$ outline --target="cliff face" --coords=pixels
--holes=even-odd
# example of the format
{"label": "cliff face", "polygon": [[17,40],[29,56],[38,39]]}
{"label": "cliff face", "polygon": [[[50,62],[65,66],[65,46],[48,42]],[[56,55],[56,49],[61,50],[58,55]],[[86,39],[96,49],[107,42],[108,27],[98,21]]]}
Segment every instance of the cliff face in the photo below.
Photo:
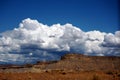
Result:
{"label": "cliff face", "polygon": [[50,64],[45,67],[45,69],[54,69],[69,70],[84,71],[89,71],[93,70],[97,71],[101,70],[99,71],[107,71],[116,70],[120,70],[120,57],[116,57],[108,56],[109,57],[103,56],[87,56],[79,54],[67,54],[63,56],[62,56],[60,61],[59,61],[56,63]]}

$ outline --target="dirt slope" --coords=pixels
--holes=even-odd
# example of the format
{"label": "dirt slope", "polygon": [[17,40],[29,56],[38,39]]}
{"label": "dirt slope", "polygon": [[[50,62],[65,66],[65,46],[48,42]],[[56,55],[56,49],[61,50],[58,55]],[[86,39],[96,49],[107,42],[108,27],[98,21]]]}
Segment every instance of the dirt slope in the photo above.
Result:
{"label": "dirt slope", "polygon": [[79,54],[67,54],[63,56],[62,55],[61,60],[57,61],[41,62],[40,61],[33,65],[34,64],[27,64],[22,66],[14,65],[1,65],[0,68],[0,80],[120,80],[120,57],[116,57],[94,56],[87,56]]}

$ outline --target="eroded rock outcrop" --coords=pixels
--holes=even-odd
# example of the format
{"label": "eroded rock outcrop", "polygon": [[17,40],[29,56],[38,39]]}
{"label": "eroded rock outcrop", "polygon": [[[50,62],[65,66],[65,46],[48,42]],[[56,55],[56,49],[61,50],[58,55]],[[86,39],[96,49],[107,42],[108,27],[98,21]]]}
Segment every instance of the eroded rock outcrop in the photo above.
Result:
{"label": "eroded rock outcrop", "polygon": [[22,72],[20,71],[29,71],[33,72],[35,71],[39,72],[44,71],[56,71],[54,70],[61,71],[69,71],[67,72],[72,71],[120,71],[120,57],[108,56],[88,56],[80,54],[71,53],[67,54],[66,54],[60,58],[62,59],[58,61],[53,61],[43,62],[39,61],[35,64],[28,64],[21,66],[16,65],[0,66],[0,70],[5,71],[5,70],[7,71],[11,70],[10,71],[14,70],[12,71],[16,71],[15,70]]}

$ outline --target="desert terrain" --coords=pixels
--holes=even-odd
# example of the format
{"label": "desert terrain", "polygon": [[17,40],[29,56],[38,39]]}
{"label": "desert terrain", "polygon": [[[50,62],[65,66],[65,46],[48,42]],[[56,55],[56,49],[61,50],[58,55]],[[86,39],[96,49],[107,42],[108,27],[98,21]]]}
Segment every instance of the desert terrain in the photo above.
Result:
{"label": "desert terrain", "polygon": [[120,80],[120,57],[110,56],[88,56],[80,54],[71,53],[63,55],[59,61],[51,61],[43,62],[39,61],[35,64],[16,65],[0,65],[0,80]]}

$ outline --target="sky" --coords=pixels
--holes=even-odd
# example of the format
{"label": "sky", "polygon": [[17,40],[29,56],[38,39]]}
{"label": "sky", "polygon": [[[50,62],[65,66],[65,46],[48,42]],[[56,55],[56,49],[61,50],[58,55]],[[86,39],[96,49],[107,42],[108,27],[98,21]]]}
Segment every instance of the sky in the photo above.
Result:
{"label": "sky", "polygon": [[117,0],[58,0],[5,0],[0,0],[0,64],[17,64],[34,63],[37,61],[58,60],[59,60],[61,56],[67,53],[75,53],[87,55],[92,56],[120,56],[120,28],[118,22],[118,11],[118,4]]}
{"label": "sky", "polygon": [[36,19],[44,24],[51,25],[57,23],[63,24],[70,23],[74,25],[75,26],[79,27],[83,30],[85,31],[96,30],[109,33],[109,32],[113,33],[117,30],[119,29],[118,20],[118,0],[0,0],[0,32],[3,32],[7,30],[11,30],[18,26],[19,24],[22,20],[27,18]]}

